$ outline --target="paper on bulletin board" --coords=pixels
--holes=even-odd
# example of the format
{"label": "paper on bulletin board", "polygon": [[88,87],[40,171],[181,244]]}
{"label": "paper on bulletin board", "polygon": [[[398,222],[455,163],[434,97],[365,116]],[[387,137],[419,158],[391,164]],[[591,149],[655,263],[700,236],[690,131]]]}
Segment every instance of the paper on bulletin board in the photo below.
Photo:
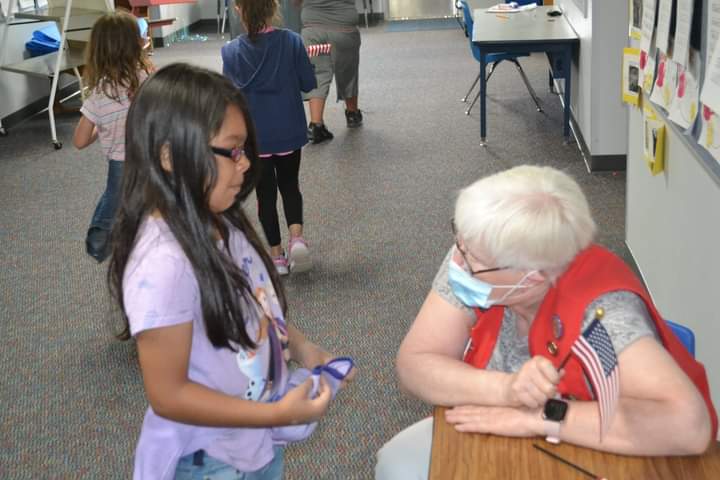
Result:
{"label": "paper on bulletin board", "polygon": [[694,0],[677,0],[676,17],[676,25],[673,48],[673,60],[684,67],[688,65],[689,47],[691,32],[694,4]]}
{"label": "paper on bulletin board", "polygon": [[702,89],[701,100],[704,104],[709,106],[714,111],[720,111],[720,37],[718,37],[713,48],[713,52],[707,65]]}
{"label": "paper on bulletin board", "polygon": [[642,14],[643,0],[629,0],[629,36],[634,39],[639,40],[641,39],[642,21]]}
{"label": "paper on bulletin board", "polygon": [[690,129],[694,123],[696,119],[698,111],[699,95],[699,86],[697,80],[699,75],[700,61],[700,53],[692,49],[687,68],[677,64],[678,72],[677,90],[669,110],[669,119],[685,130]]}
{"label": "paper on bulletin board", "polygon": [[641,88],[647,97],[649,98],[653,90],[655,70],[655,61],[656,53],[654,50],[650,53],[641,50],[640,55],[640,82]]}
{"label": "paper on bulletin board", "polygon": [[643,0],[641,28],[641,38],[640,49],[648,52],[650,49],[654,32],[655,18],[656,4],[656,0]]}
{"label": "paper on bulletin board", "polygon": [[626,103],[633,105],[639,105],[640,89],[640,50],[637,48],[626,48],[623,50],[622,83],[622,100]]}
{"label": "paper on bulletin board", "polygon": [[649,105],[645,104],[643,107],[643,153],[644,159],[650,170],[653,175],[661,173],[664,169],[664,163],[665,125],[659,117],[656,111]]}
{"label": "paper on bulletin board", "polygon": [[658,50],[657,71],[654,86],[650,98],[651,101],[665,110],[668,111],[675,95],[677,86],[677,64],[664,54]]}
{"label": "paper on bulletin board", "polygon": [[657,14],[656,41],[656,47],[661,51],[665,53],[669,53],[669,42],[670,24],[672,13],[673,0],[659,0],[659,6]]}
{"label": "paper on bulletin board", "polygon": [[707,2],[709,11],[707,12],[708,20],[707,25],[708,27],[705,33],[706,41],[705,45],[707,45],[705,63],[706,71],[710,64],[710,60],[714,52],[714,48],[720,35],[720,2],[716,1]]}
{"label": "paper on bulletin board", "polygon": [[700,120],[700,132],[698,140],[698,143],[710,153],[716,160],[720,162],[720,132],[718,129],[720,126],[720,118],[707,106],[701,104],[700,107],[702,113],[699,118]]}

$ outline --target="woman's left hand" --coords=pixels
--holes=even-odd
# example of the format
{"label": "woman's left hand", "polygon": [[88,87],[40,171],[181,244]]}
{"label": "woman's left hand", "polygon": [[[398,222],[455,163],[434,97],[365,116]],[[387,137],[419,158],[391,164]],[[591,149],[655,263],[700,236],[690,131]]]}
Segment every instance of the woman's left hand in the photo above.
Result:
{"label": "woman's left hand", "polygon": [[509,407],[483,406],[459,406],[446,410],[445,415],[447,422],[454,425],[456,430],[460,432],[486,433],[504,436],[521,437],[528,437],[542,435],[543,429],[540,409],[532,409]]}

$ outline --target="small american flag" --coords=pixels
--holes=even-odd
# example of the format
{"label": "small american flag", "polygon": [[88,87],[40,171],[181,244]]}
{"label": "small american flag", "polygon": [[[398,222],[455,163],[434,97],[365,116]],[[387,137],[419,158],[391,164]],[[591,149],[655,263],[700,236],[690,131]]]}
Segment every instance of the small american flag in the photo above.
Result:
{"label": "small american flag", "polygon": [[578,357],[590,379],[600,409],[600,441],[609,428],[619,397],[619,375],[617,358],[609,335],[597,317],[575,342],[571,348],[572,352]]}
{"label": "small american flag", "polygon": [[306,47],[307,53],[309,57],[313,57],[321,55],[326,55],[330,54],[331,46],[329,42],[324,44],[310,45]]}

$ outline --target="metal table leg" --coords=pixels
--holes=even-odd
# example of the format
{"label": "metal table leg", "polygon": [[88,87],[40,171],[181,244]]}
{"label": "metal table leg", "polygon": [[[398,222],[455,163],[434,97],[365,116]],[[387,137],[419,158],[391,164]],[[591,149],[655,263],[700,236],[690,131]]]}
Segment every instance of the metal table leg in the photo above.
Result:
{"label": "metal table leg", "polygon": [[480,93],[479,91],[480,99],[480,142],[481,146],[486,146],[486,95],[487,79],[485,74],[486,70],[486,55],[481,53],[480,56]]}

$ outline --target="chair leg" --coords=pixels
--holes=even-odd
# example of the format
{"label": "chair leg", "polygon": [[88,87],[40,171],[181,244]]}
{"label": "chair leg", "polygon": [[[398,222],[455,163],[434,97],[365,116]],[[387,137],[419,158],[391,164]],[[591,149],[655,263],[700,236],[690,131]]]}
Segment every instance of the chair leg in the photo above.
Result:
{"label": "chair leg", "polygon": [[536,106],[538,113],[543,111],[540,105],[539,100],[534,91],[519,62],[515,59],[509,61],[514,63],[518,70]]}
{"label": "chair leg", "polygon": [[471,110],[477,101],[480,95],[480,91],[478,91],[478,92],[474,98],[474,99],[467,110],[465,111],[465,115],[469,115]]}
{"label": "chair leg", "polygon": [[496,68],[502,61],[503,60],[498,60],[500,61],[493,62],[491,66],[491,69],[488,75],[487,74],[486,82],[489,81],[490,78],[494,72]]}
{"label": "chair leg", "polygon": [[467,99],[472,91],[479,81],[480,77],[480,74],[478,74],[472,85],[466,94],[460,101],[464,103],[467,102]]}

